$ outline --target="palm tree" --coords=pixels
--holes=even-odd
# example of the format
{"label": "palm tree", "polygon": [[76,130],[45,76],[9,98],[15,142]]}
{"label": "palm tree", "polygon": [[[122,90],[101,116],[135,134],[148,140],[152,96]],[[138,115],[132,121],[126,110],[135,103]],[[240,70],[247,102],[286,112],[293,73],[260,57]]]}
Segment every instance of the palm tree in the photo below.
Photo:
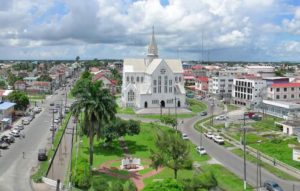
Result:
{"label": "palm tree", "polygon": [[89,78],[86,78],[79,80],[72,91],[72,93],[76,98],[77,101],[71,106],[71,110],[74,115],[77,116],[79,115],[79,112],[83,112],[83,123],[82,128],[83,132],[89,137],[89,154],[90,170],[92,170],[93,162],[93,149],[94,139],[95,135],[99,136],[101,125],[107,123],[111,120],[115,118],[116,108],[117,106],[114,97],[110,93],[108,89],[104,89],[101,81],[94,82]]}

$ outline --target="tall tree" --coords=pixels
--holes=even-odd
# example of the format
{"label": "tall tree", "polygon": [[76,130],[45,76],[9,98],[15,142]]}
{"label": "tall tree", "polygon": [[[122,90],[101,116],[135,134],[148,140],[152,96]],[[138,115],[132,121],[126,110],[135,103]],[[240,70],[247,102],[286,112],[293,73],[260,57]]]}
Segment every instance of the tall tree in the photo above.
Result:
{"label": "tall tree", "polygon": [[155,141],[156,150],[151,150],[151,154],[150,158],[152,162],[151,166],[157,169],[158,167],[162,166],[166,166],[170,168],[174,171],[174,178],[177,179],[177,172],[181,169],[187,168],[191,166],[191,160],[189,155],[190,149],[186,141],[181,138],[177,133],[172,133],[159,130],[158,129]]}
{"label": "tall tree", "polygon": [[6,82],[4,80],[0,80],[0,89],[6,89]]}
{"label": "tall tree", "polygon": [[89,137],[89,154],[90,170],[92,170],[93,164],[93,148],[94,140],[95,136],[100,137],[100,128],[102,124],[108,123],[115,118],[116,108],[117,106],[114,98],[107,89],[104,89],[101,81],[94,82],[89,78],[81,78],[76,84],[72,92],[75,97],[77,101],[71,106],[71,110],[75,115],[79,111],[83,111],[83,121],[84,125],[82,125],[82,129],[85,134]]}
{"label": "tall tree", "polygon": [[26,93],[22,91],[17,91],[15,90],[7,96],[6,99],[12,102],[16,103],[15,108],[17,110],[23,110],[23,111],[27,109],[27,107],[29,104],[29,99]]}

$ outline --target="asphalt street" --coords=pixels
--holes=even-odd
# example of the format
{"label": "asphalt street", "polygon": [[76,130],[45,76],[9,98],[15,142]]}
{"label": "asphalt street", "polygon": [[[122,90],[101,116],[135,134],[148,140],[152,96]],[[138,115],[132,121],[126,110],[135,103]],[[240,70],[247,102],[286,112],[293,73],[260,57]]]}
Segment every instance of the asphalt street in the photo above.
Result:
{"label": "asphalt street", "polygon": [[[26,126],[22,133],[25,134],[25,138],[16,138],[16,142],[10,145],[9,149],[5,150],[1,150],[0,165],[0,191],[28,191],[32,190],[30,183],[30,175],[33,168],[37,166],[38,162],[37,157],[38,153],[38,149],[44,148],[51,143],[51,135],[50,126],[52,123],[52,113],[49,104],[52,102],[58,103],[65,99],[65,95],[61,95],[64,91],[59,91],[58,95],[49,96],[44,102],[43,104],[39,104],[43,109],[41,113],[37,114],[35,118],[30,124]],[[25,152],[25,158],[23,158],[23,152]]]}

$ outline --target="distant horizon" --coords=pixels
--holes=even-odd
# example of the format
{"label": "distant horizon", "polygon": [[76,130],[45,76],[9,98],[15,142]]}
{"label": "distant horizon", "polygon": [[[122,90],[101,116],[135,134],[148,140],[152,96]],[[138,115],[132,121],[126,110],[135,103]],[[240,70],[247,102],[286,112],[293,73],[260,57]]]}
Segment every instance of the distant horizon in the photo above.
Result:
{"label": "distant horizon", "polygon": [[231,0],[209,1],[190,0],[188,4],[185,0],[140,0],[120,1],[98,0],[83,1],[77,0],[70,1],[62,0],[54,1],[30,0],[14,1],[0,0],[1,5],[0,10],[0,60],[62,60],[75,58],[78,54],[82,59],[97,58],[102,59],[107,57],[119,59],[130,58],[142,58],[149,42],[152,28],[154,25],[158,49],[158,53],[161,58],[180,58],[184,60],[214,60],[256,62],[280,62],[285,59],[289,62],[300,62],[300,1],[292,0],[245,0],[235,1]]}

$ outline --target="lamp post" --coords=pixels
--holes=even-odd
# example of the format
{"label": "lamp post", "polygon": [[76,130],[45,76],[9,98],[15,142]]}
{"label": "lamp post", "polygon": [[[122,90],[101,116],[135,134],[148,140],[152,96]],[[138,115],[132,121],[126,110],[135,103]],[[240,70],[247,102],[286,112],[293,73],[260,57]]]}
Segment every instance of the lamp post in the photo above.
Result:
{"label": "lamp post", "polygon": [[246,132],[245,121],[245,117],[246,113],[244,113],[244,118],[243,133],[243,144],[244,158],[244,162],[243,160],[244,164],[243,164],[244,166],[244,190],[248,189],[247,188],[246,175]]}

